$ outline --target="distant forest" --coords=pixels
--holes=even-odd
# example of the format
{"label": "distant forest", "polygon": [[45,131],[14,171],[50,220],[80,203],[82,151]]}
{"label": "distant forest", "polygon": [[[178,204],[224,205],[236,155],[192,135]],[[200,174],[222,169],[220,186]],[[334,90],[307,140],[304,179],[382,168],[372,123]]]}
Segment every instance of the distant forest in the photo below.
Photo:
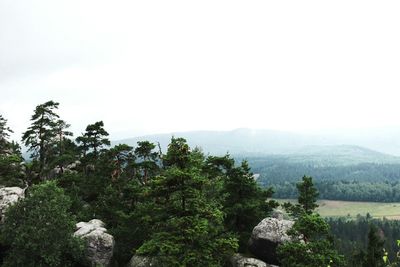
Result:
{"label": "distant forest", "polygon": [[336,219],[330,218],[326,220],[330,226],[331,232],[334,236],[336,248],[342,254],[349,260],[349,266],[358,266],[357,261],[363,257],[363,250],[367,249],[368,243],[368,233],[372,225],[375,226],[379,235],[384,242],[380,247],[388,253],[390,258],[395,258],[399,248],[396,241],[400,239],[400,221],[396,220],[378,219],[372,219],[368,214],[366,217],[360,216],[355,220],[350,220],[347,218],[340,218]]}
{"label": "distant forest", "polygon": [[247,158],[253,172],[259,174],[257,181],[261,185],[267,187],[272,186],[275,191],[274,197],[279,198],[297,198],[296,181],[304,175],[309,175],[313,177],[317,188],[320,194],[319,199],[358,201],[395,202],[400,201],[400,164],[361,163],[350,165],[342,165],[325,163],[301,162],[292,162],[283,157],[256,157],[252,158]]}

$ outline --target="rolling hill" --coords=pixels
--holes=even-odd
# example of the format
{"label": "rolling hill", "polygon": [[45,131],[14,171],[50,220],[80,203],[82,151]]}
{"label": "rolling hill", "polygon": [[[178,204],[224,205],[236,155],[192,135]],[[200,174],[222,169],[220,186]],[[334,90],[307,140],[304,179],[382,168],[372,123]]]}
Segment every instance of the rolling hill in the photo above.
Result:
{"label": "rolling hill", "polygon": [[213,155],[223,155],[227,153],[239,158],[254,157],[271,157],[276,156],[280,158],[284,158],[293,163],[300,162],[310,162],[311,164],[332,165],[345,165],[363,163],[400,163],[400,157],[398,157],[376,151],[372,149],[331,137],[327,137],[323,135],[309,135],[289,132],[270,130],[258,130],[242,128],[230,131],[203,131],[183,132],[143,136],[116,141],[112,144],[125,143],[135,147],[138,141],[148,140],[155,143],[159,142],[164,152],[172,136],[186,138],[191,147],[199,146],[205,153],[209,153]]}

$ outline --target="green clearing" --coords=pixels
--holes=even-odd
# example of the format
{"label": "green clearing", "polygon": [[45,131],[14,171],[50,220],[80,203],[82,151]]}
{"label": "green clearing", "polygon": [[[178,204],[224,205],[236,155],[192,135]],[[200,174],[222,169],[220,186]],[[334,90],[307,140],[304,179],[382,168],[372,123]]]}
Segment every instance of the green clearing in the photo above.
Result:
{"label": "green clearing", "polygon": [[[347,201],[327,200],[320,200],[316,202],[319,206],[317,211],[321,216],[326,217],[348,217],[355,218],[359,214],[364,216],[368,213],[375,218],[382,218],[384,217],[388,219],[400,220],[400,202],[392,203],[366,202]],[[276,199],[279,203],[288,202],[294,202],[297,200],[289,199]]]}

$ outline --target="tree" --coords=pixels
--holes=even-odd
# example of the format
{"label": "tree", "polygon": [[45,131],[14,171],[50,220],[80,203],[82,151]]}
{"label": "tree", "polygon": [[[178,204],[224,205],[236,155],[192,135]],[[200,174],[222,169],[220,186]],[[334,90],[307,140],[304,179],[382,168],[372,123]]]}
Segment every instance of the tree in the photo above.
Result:
{"label": "tree", "polygon": [[239,236],[239,252],[246,252],[247,244],[253,228],[273,210],[279,204],[272,200],[268,201],[267,199],[272,197],[273,192],[272,188],[264,189],[259,187],[251,172],[247,162],[243,161],[240,166],[235,167],[233,158],[232,160],[227,154],[225,157],[212,157],[207,160],[207,165],[215,176],[219,171],[223,178],[223,189],[221,193],[225,196],[223,203],[223,210],[226,215],[224,220],[226,228]]}
{"label": "tree", "polygon": [[55,129],[59,115],[54,112],[55,109],[58,109],[59,103],[53,101],[49,101],[36,107],[34,113],[31,118],[32,123],[26,132],[23,133],[22,140],[27,147],[29,151],[33,152],[31,156],[34,160],[39,160],[39,174],[41,177],[46,166],[47,160],[49,157],[49,152],[57,133]]}
{"label": "tree", "polygon": [[156,146],[152,143],[148,141],[139,141],[137,146],[134,151],[136,156],[140,161],[137,163],[137,167],[138,167],[140,172],[139,175],[139,181],[143,184],[147,184],[149,176],[154,176],[159,168],[157,161],[160,155],[156,152],[152,150],[154,150]]}
{"label": "tree", "polygon": [[318,193],[313,184],[311,177],[304,176],[298,186],[299,195],[298,200],[299,203],[295,205],[289,203],[285,203],[285,208],[292,214],[296,216],[294,225],[288,234],[290,235],[292,240],[279,245],[277,252],[282,267],[309,267],[332,266],[344,266],[344,257],[338,253],[334,247],[333,239],[329,232],[329,224],[314,211],[317,206],[315,202]]}
{"label": "tree", "polygon": [[384,261],[383,263],[382,259],[384,255],[384,243],[385,243],[383,238],[379,233],[378,229],[375,225],[371,223],[369,226],[368,238],[368,242],[367,249],[365,255],[365,259],[363,265],[363,267],[379,267],[384,266]]}
{"label": "tree", "polygon": [[295,205],[289,202],[283,204],[284,209],[296,217],[301,215],[302,213],[311,214],[313,213],[314,209],[318,207],[316,203],[317,198],[319,194],[312,181],[312,177],[303,176],[302,181],[297,184],[298,196],[298,203]]}
{"label": "tree", "polygon": [[297,184],[297,188],[299,193],[298,202],[302,207],[304,211],[308,214],[312,214],[315,208],[319,207],[316,203],[317,198],[319,194],[312,181],[312,177],[303,176],[302,180],[303,181]]}
{"label": "tree", "polygon": [[61,156],[64,154],[65,146],[65,141],[66,137],[74,135],[71,132],[67,130],[70,126],[71,125],[62,120],[58,120],[55,122],[55,125],[54,130],[57,138],[57,142],[56,145],[58,151],[58,155]]}
{"label": "tree", "polygon": [[86,132],[81,136],[76,139],[77,142],[81,144],[82,149],[85,154],[89,151],[92,153],[94,158],[97,159],[99,154],[99,150],[105,146],[109,146],[110,142],[108,138],[106,137],[110,134],[104,129],[104,125],[103,121],[98,121],[93,124],[89,124],[86,128]]}
{"label": "tree", "polygon": [[10,143],[8,139],[9,138],[11,133],[13,133],[13,132],[7,125],[7,121],[1,114],[0,117],[0,154],[4,154],[5,153],[8,148],[9,150]]}
{"label": "tree", "polygon": [[28,195],[25,199],[21,200],[7,209],[5,222],[1,230],[1,237],[4,243],[10,247],[3,265],[4,267],[11,266],[70,266],[79,261],[82,255],[83,245],[77,238],[73,237],[75,223],[73,215],[68,212],[70,205],[70,201],[61,188],[57,187],[55,181],[49,181],[39,185],[33,186]]}
{"label": "tree", "polygon": [[207,199],[205,189],[210,180],[202,174],[197,155],[193,155],[185,139],[173,137],[164,158],[166,168],[164,172],[150,181],[149,197],[153,200],[148,204],[149,214],[153,219],[154,231],[151,236],[137,251],[140,254],[155,256],[166,266],[222,266],[227,256],[234,252],[237,247],[237,240],[230,235],[225,233],[223,225],[223,213],[220,209],[218,203],[212,199]]}
{"label": "tree", "polygon": [[19,145],[17,143],[9,141],[10,133],[14,132],[7,126],[7,120],[0,114],[0,186],[22,186],[23,182],[24,174],[21,167],[22,158]]}

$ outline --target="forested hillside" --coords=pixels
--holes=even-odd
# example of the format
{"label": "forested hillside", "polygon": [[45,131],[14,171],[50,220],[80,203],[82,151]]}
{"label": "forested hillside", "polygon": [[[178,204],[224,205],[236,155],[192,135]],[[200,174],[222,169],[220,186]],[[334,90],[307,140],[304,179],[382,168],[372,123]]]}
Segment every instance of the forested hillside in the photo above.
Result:
{"label": "forested hillside", "polygon": [[[355,145],[342,145],[337,141],[327,138],[276,131],[240,129],[229,132],[195,132],[179,133],[187,137],[193,145],[198,146],[206,153],[225,155],[228,151],[237,161],[247,160],[254,173],[259,174],[257,181],[261,185],[266,187],[273,186],[275,191],[275,198],[297,198],[295,182],[305,174],[314,177],[316,186],[320,192],[320,198],[338,200],[369,201],[394,202],[400,200],[400,158]],[[159,142],[161,149],[165,147],[171,135],[162,134],[123,140],[129,144],[148,137],[152,142]]]}
{"label": "forested hillside", "polygon": [[306,174],[314,177],[316,185],[319,191],[321,199],[364,201],[370,201],[393,202],[400,201],[400,164],[396,163],[397,158],[388,156],[385,160],[385,156],[380,154],[376,157],[371,154],[355,156],[347,155],[315,155],[309,156],[305,155],[283,156],[253,157],[247,158],[254,173],[260,174],[257,180],[263,186],[273,186],[275,190],[275,197],[280,198],[296,198],[297,196],[295,184],[298,177]]}

